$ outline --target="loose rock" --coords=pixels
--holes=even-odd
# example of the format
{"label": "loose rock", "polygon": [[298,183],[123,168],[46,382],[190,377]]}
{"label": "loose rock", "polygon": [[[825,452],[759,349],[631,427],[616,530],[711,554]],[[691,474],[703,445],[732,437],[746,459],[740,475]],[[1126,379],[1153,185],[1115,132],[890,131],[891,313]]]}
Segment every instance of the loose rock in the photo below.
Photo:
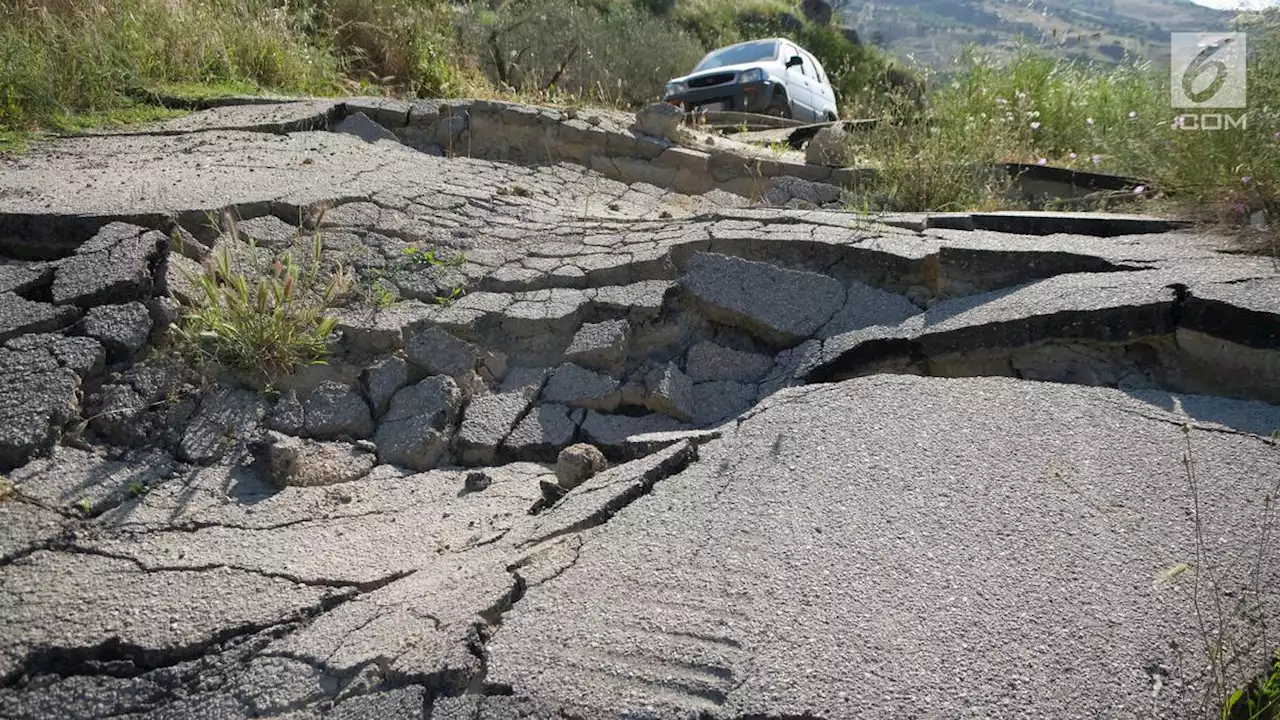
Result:
{"label": "loose rock", "polygon": [[375,456],[351,444],[335,442],[323,442],[289,436],[268,430],[266,444],[267,465],[273,481],[281,487],[296,486],[308,487],[329,485],[354,481],[368,474],[376,464]]}
{"label": "loose rock", "polygon": [[607,463],[603,454],[599,449],[592,445],[585,443],[580,443],[567,447],[559,453],[556,466],[556,476],[560,486],[566,490],[570,490],[578,486],[607,467]]}

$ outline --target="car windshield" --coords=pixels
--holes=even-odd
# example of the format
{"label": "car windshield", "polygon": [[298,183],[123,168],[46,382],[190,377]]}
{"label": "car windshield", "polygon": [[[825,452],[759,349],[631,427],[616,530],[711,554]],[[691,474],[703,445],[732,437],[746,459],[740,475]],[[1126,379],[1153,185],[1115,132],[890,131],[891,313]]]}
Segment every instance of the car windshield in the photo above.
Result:
{"label": "car windshield", "polygon": [[733,65],[770,60],[776,56],[777,48],[776,42],[770,41],[758,41],[733,46],[721,49],[708,54],[695,68],[693,72],[698,72]]}

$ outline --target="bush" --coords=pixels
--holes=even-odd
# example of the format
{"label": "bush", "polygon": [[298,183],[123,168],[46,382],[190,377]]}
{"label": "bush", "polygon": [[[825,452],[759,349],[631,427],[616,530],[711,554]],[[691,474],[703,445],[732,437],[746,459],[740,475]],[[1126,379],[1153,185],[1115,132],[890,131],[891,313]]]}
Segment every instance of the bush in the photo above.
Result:
{"label": "bush", "polygon": [[585,98],[608,104],[636,105],[658,99],[667,80],[687,72],[703,54],[696,40],[653,16],[625,4],[602,9],[591,4],[556,0],[513,0],[496,12],[479,12],[471,16],[464,31],[471,53],[480,58],[481,66],[495,84],[519,94]]}
{"label": "bush", "polygon": [[1166,73],[1143,65],[1100,66],[1050,57],[1035,49],[1023,48],[1004,63],[973,51],[965,56],[956,71],[931,92],[927,109],[916,115],[882,108],[882,127],[854,138],[853,153],[883,169],[884,181],[872,194],[892,197],[898,209],[957,209],[994,201],[988,176],[980,175],[967,187],[958,168],[977,163],[1006,162],[1040,163],[1136,177],[1166,193],[1183,208],[1238,220],[1262,209],[1275,219],[1280,192],[1280,11],[1242,17],[1250,35],[1248,128],[1236,131],[1192,132],[1175,128]]}

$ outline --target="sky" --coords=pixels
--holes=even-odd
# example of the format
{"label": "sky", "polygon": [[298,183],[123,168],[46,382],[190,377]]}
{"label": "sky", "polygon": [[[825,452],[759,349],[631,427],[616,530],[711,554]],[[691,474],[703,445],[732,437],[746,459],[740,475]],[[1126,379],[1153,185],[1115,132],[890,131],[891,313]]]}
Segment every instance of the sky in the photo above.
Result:
{"label": "sky", "polygon": [[1272,7],[1280,5],[1280,0],[1192,0],[1192,2],[1207,7],[1218,9],[1230,10],[1243,9],[1261,9],[1267,7]]}

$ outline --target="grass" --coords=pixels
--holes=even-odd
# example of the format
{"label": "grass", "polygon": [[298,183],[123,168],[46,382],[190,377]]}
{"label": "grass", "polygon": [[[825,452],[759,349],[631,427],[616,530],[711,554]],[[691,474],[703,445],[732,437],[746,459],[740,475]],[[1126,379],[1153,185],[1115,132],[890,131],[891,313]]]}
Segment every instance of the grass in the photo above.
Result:
{"label": "grass", "polygon": [[[227,242],[219,246],[198,277],[189,278],[195,290],[185,305],[183,317],[175,330],[180,346],[201,365],[211,364],[241,372],[251,380],[270,384],[275,378],[292,373],[301,364],[323,364],[337,319],[325,313],[331,301],[349,291],[352,281],[340,267],[320,286],[320,272],[323,241],[317,233],[314,240],[312,261],[305,271],[299,268],[288,253],[271,263],[271,272],[256,278],[233,261]],[[228,234],[235,237],[234,226]]]}
{"label": "grass", "polygon": [[1242,16],[1237,23],[1248,32],[1252,56],[1249,62],[1247,128],[1215,132],[1188,131],[1175,127],[1176,112],[1170,107],[1167,69],[1134,64],[1105,67],[1053,57],[1027,46],[1005,61],[971,50],[948,75],[931,78],[933,90],[924,109],[890,93],[846,110],[846,114],[881,118],[876,128],[854,134],[852,153],[882,171],[881,182],[857,190],[866,206],[899,210],[950,210],[1005,204],[1006,182],[964,168],[996,162],[1024,162],[1130,176],[1144,180],[1136,199],[1160,198],[1184,214],[1241,225],[1260,212],[1274,221],[1280,201],[1280,10]]}

